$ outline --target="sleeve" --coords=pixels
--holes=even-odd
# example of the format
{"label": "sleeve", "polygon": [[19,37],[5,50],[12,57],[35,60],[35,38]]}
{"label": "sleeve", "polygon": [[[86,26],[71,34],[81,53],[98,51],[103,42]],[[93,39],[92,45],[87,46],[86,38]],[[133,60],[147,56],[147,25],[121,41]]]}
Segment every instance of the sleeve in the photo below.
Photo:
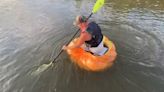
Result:
{"label": "sleeve", "polygon": [[86,30],[88,33],[92,35],[93,33],[93,32],[89,26]]}

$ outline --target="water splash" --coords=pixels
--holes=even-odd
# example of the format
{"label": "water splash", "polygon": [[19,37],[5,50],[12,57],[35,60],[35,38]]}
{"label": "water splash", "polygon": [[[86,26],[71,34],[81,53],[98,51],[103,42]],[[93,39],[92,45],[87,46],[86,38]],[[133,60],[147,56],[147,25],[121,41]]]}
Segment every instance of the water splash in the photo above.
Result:
{"label": "water splash", "polygon": [[37,68],[37,69],[32,72],[31,71],[31,75],[35,75],[35,76],[40,74],[45,71],[50,67],[53,66],[53,62],[48,63],[50,64],[43,64]]}

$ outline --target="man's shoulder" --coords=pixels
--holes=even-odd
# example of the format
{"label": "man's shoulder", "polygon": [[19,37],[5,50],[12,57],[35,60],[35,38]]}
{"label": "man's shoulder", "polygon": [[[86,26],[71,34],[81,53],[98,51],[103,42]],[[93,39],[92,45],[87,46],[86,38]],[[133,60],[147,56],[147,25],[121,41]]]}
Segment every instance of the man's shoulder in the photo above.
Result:
{"label": "man's shoulder", "polygon": [[89,24],[98,24],[94,21],[90,21]]}
{"label": "man's shoulder", "polygon": [[98,25],[95,21],[91,21],[90,23],[89,21],[88,27],[93,26],[98,26]]}

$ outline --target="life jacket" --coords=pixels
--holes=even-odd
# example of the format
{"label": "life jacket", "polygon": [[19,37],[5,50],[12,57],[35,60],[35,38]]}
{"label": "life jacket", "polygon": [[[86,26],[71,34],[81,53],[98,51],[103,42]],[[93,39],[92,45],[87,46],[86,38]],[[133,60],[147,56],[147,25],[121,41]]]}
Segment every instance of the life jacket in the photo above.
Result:
{"label": "life jacket", "polygon": [[99,25],[94,22],[90,22],[88,25],[88,26],[81,25],[80,28],[81,29],[81,33],[84,33],[82,32],[86,31],[90,34],[91,34],[92,37],[91,40],[87,41],[84,42],[91,47],[97,47],[101,42],[103,38],[103,33],[102,35],[101,30],[99,26],[97,26]]}

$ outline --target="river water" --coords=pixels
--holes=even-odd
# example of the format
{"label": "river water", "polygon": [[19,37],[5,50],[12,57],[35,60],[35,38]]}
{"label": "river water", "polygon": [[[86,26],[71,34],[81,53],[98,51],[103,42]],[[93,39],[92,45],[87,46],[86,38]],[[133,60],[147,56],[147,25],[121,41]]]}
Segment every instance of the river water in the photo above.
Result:
{"label": "river water", "polygon": [[96,21],[100,26],[102,28],[103,34],[110,38],[116,45],[118,56],[113,67],[103,72],[90,72],[80,69],[71,62],[66,52],[63,52],[53,65],[44,71],[34,74],[33,71],[37,71],[38,67],[44,64],[48,64],[57,56],[60,51],[62,46],[68,42],[76,31],[78,29],[72,25],[75,17],[80,14],[88,16],[96,0],[0,0],[0,92],[164,92],[164,0],[106,0],[104,7],[92,16],[91,20]]}

